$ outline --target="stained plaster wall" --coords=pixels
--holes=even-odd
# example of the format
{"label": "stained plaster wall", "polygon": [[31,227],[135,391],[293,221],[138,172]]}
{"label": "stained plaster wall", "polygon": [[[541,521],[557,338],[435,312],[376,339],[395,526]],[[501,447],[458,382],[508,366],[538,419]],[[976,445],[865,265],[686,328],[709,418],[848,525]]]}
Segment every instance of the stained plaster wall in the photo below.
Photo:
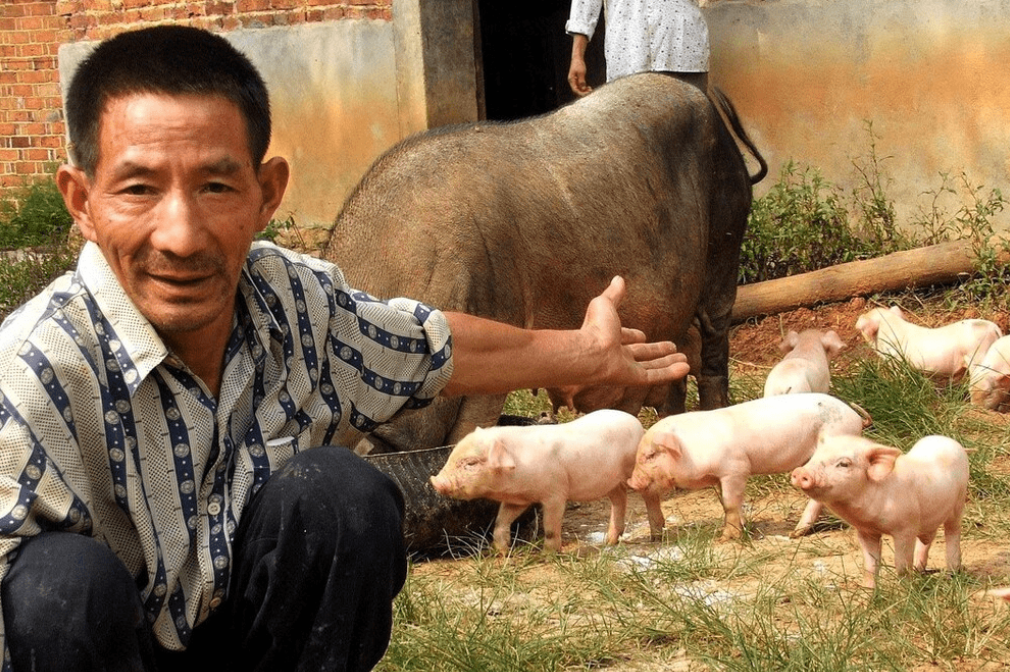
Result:
{"label": "stained plaster wall", "polygon": [[[895,201],[899,222],[911,222],[931,207],[932,195],[942,184],[941,172],[949,174],[958,187],[962,173],[983,194],[996,187],[1010,194],[1008,149],[1010,145],[1010,80],[1005,67],[1010,58],[1010,0],[721,0],[705,8],[712,39],[712,80],[730,95],[751,134],[772,166],[772,173],[756,191],[760,194],[777,179],[780,165],[791,159],[820,169],[824,177],[847,192],[861,183],[853,162],[866,166],[871,147],[870,122],[877,156],[882,159],[885,194]],[[965,202],[963,193],[956,198],[942,197],[940,205],[951,212]],[[1005,229],[1008,212],[996,220]]]}

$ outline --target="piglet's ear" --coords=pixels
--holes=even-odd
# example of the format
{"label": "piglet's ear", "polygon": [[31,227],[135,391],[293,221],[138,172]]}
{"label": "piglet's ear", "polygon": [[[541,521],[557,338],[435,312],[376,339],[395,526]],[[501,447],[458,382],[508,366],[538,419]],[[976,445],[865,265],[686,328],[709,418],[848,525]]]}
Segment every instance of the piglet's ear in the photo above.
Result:
{"label": "piglet's ear", "polygon": [[504,443],[500,440],[495,440],[489,450],[488,455],[488,466],[494,469],[513,470],[517,467],[513,457],[508,451]]}
{"label": "piglet's ear", "polygon": [[822,343],[829,357],[834,357],[847,347],[845,344],[834,330],[829,330],[822,337]]}
{"label": "piglet's ear", "polygon": [[682,453],[682,447],[680,441],[674,433],[668,432],[663,432],[653,435],[652,440],[653,449],[657,451],[661,450],[667,452],[674,458],[679,458]]}
{"label": "piglet's ear", "polygon": [[794,330],[790,330],[782,340],[780,341],[779,346],[780,351],[785,354],[794,349],[798,345],[799,334]]}
{"label": "piglet's ear", "polygon": [[869,480],[878,482],[882,480],[892,472],[896,460],[902,453],[899,449],[887,446],[879,445],[875,445],[867,451],[867,460],[869,464],[867,470],[867,475]]}

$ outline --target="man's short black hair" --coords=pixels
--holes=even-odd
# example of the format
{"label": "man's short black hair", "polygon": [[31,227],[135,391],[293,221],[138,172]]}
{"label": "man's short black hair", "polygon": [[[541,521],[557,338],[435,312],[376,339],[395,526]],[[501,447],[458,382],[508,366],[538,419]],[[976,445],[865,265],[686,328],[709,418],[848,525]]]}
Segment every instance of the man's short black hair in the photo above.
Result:
{"label": "man's short black hair", "polygon": [[76,165],[92,177],[98,161],[98,139],[101,115],[109,100],[138,93],[217,95],[236,104],[246,122],[249,147],[254,167],[258,168],[264,157],[270,140],[271,126],[268,94],[262,78],[250,61],[224,38],[204,30],[182,26],[163,25],[123,33],[99,44],[80,65],[73,77],[67,94],[66,113],[70,139],[70,155]]}

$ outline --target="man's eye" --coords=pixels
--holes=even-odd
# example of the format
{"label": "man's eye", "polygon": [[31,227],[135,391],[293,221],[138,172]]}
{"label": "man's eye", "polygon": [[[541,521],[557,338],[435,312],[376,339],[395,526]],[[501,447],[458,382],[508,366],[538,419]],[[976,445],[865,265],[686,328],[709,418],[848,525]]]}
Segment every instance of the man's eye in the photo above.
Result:
{"label": "man's eye", "polygon": [[205,188],[207,192],[219,194],[220,193],[224,193],[233,190],[230,186],[223,183],[213,182],[207,184]]}
{"label": "man's eye", "polygon": [[147,185],[141,184],[131,184],[123,189],[123,194],[139,196],[151,193],[151,189]]}

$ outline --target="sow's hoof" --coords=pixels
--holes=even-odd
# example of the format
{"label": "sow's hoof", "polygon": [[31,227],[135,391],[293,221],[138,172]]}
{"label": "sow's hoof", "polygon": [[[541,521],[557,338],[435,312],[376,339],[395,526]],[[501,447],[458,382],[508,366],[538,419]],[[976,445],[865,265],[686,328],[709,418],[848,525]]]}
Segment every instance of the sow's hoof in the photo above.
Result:
{"label": "sow's hoof", "polygon": [[[405,504],[404,534],[408,553],[415,556],[429,557],[448,554],[463,554],[475,552],[490,542],[500,504],[489,500],[462,501],[441,496],[432,487],[429,479],[441,470],[454,446],[450,446],[364,456],[369,462],[396,482],[404,496]],[[514,539],[533,542],[540,531],[538,507],[532,507],[513,524]],[[533,424],[536,420],[513,416],[501,416],[498,425],[518,425]]]}

